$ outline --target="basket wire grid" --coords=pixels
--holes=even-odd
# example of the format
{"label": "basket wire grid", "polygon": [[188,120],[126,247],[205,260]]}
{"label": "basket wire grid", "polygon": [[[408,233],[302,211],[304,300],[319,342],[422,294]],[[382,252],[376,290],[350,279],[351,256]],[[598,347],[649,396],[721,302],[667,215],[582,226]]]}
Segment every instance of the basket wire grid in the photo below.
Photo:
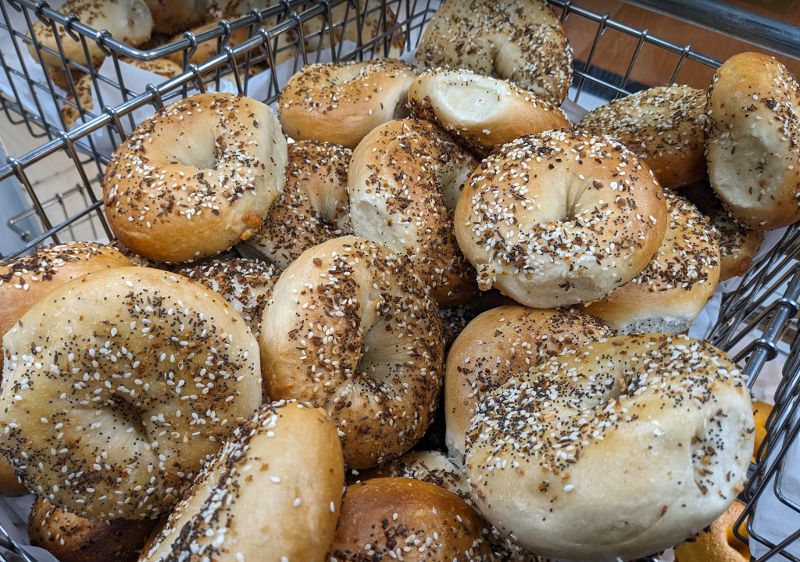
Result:
{"label": "basket wire grid", "polygon": [[[44,230],[39,235],[21,231],[19,248],[5,258],[18,256],[41,244],[75,239],[76,227],[91,225],[93,238],[109,239],[113,236],[103,216],[99,184],[110,155],[96,148],[92,136],[105,130],[114,149],[135,124],[134,113],[143,108],[161,109],[172,98],[219,86],[222,75],[230,76],[240,94],[250,93],[250,66],[265,63],[274,68],[282,48],[297,54],[292,69],[321,60],[325,52],[331,60],[358,60],[398,53],[392,50],[398,36],[402,37],[402,52],[414,50],[421,31],[436,9],[432,0],[382,0],[373,4],[355,0],[302,1],[284,0],[277,6],[222,24],[207,36],[188,37],[172,45],[150,51],[137,51],[31,0],[0,0],[0,13],[8,23],[8,7],[26,12],[26,22],[40,16],[71,27],[83,43],[92,40],[105,45],[107,54],[145,58],[183,50],[185,72],[174,78],[148,85],[138,96],[128,90],[126,101],[117,107],[102,106],[96,117],[68,131],[46,120],[39,106],[31,110],[16,96],[0,96],[0,103],[9,118],[52,140],[20,157],[9,157],[0,170],[0,181],[15,178],[31,202],[31,209],[21,218],[38,217]],[[800,225],[788,228],[775,247],[744,276],[738,289],[724,296],[719,320],[710,336],[711,342],[731,352],[753,386],[764,366],[788,349],[772,412],[767,423],[767,435],[750,470],[750,478],[739,499],[746,505],[735,532],[742,538],[746,532],[769,551],[755,560],[766,561],[781,555],[792,561],[800,560],[786,549],[800,537],[800,505],[784,489],[787,453],[800,432],[800,336],[796,328],[800,287]],[[587,94],[609,101],[642,88],[635,80],[638,59],[645,49],[655,49],[676,61],[663,83],[675,83],[686,64],[699,65],[713,72],[720,62],[695,51],[691,46],[674,44],[567,0],[547,0],[567,23],[571,17],[591,26],[594,34],[585,60],[576,61],[570,99],[577,103]],[[776,543],[752,528],[753,515],[767,490],[794,513],[792,526],[795,530]],[[65,154],[79,177],[77,185],[54,198],[41,199],[30,173],[60,154]],[[630,45],[630,55],[623,74],[610,75],[592,63],[610,36]],[[0,64],[6,74],[21,77],[43,98],[65,101],[50,81],[30,83],[30,72],[13,68],[0,52]],[[200,40],[218,41],[217,55],[199,64],[186,64]],[[379,30],[365,41],[361,29],[370,9],[381,10]],[[30,556],[0,527],[0,546],[30,562]],[[268,92],[259,99],[273,104],[284,84],[276,73],[271,74]],[[249,39],[234,45],[226,44],[231,29],[249,26]],[[356,28],[356,48],[345,49],[341,40],[351,25]],[[27,31],[12,31],[19,49],[27,48]],[[69,197],[80,202],[77,212],[63,202]],[[334,22],[333,9],[344,8],[344,17]]]}

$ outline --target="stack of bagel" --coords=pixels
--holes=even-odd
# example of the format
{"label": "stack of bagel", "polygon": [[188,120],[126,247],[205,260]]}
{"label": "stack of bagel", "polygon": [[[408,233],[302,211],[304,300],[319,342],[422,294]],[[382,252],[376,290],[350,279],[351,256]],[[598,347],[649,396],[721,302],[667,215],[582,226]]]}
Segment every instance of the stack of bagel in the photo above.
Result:
{"label": "stack of bagel", "polygon": [[[798,219],[797,84],[778,61],[753,53],[738,55],[721,66],[707,94],[684,86],[656,87],[601,107],[573,126],[559,107],[569,88],[572,55],[557,19],[542,2],[446,0],[423,34],[416,67],[391,59],[306,66],[288,81],[274,110],[254,99],[209,92],[178,101],[141,123],[114,153],[103,180],[105,214],[117,239],[113,246],[87,242],[44,248],[0,267],[4,370],[0,391],[1,491],[36,494],[29,536],[63,560],[377,561],[632,560],[673,547],[711,526],[728,526],[754,450],[754,408],[742,374],[721,349],[684,335],[721,280],[745,272],[758,245],[757,233]],[[680,560],[731,554],[716,530],[709,546],[679,548]]]}

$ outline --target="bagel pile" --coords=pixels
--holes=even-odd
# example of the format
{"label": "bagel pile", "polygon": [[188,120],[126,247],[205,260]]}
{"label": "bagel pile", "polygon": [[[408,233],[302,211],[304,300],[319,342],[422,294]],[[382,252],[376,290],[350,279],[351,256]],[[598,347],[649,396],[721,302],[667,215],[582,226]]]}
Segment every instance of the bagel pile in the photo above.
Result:
{"label": "bagel pile", "polygon": [[[722,279],[745,272],[748,233],[796,220],[798,185],[791,183],[797,85],[778,62],[744,53],[723,65],[708,94],[682,86],[659,87],[601,107],[573,127],[559,108],[569,86],[571,53],[558,20],[543,3],[519,0],[488,3],[446,0],[423,34],[417,67],[392,59],[306,66],[289,80],[274,110],[254,99],[208,92],[175,102],[144,121],[115,152],[103,179],[105,211],[123,254],[112,247],[89,242],[43,249],[0,266],[4,369],[0,390],[0,450],[9,474],[0,490],[38,496],[28,534],[65,561],[106,558],[147,561],[374,561],[634,560],[682,544],[680,560],[722,542],[715,526],[743,488],[757,430],[749,391],[738,368],[720,349],[685,334]],[[152,3],[161,11],[197,3]]]}

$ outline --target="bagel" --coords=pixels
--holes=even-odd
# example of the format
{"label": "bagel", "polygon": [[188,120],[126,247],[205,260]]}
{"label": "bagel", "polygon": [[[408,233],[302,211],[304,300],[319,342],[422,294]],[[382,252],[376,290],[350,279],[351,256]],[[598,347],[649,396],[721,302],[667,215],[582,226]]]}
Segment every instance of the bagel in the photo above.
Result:
{"label": "bagel", "polygon": [[486,523],[456,495],[433,484],[407,478],[376,478],[348,486],[345,492],[339,524],[328,558],[330,562],[360,562],[364,560],[383,560],[396,559],[408,562],[438,561],[457,562],[478,562],[491,560],[491,550],[484,536]]}
{"label": "bagel", "polygon": [[287,154],[286,143],[277,120],[269,107],[255,100],[224,93],[198,94],[176,102],[143,122],[116,150],[106,171],[103,183],[105,210],[110,227],[123,244],[145,257],[164,262],[182,262],[214,255],[251,236],[260,226],[270,207],[283,189]]}
{"label": "bagel", "polygon": [[707,111],[709,122],[706,153],[710,183],[720,200],[740,223],[755,230],[769,230],[792,224],[800,219],[800,143],[796,140],[800,135],[800,88],[795,78],[785,66],[773,58],[760,53],[741,53],[730,58],[717,70],[708,93]]}
{"label": "bagel", "polygon": [[254,335],[258,337],[264,309],[270,297],[281,270],[272,264],[255,260],[240,258],[223,260],[210,260],[189,268],[178,270],[179,273],[203,285],[221,295],[243,318]]}
{"label": "bagel", "polygon": [[602,299],[584,305],[589,313],[598,317],[621,334],[632,334],[654,332],[683,332],[687,330],[712,296],[717,287],[721,271],[718,239],[710,223],[693,204],[680,195],[667,191],[665,195],[668,214],[668,226],[662,243],[652,260],[638,276]]}
{"label": "bagel", "polygon": [[713,227],[712,234],[717,237],[717,242],[720,248],[721,260],[720,281],[743,275],[752,267],[754,258],[761,246],[764,237],[763,232],[746,228],[737,222],[733,217],[722,205],[708,185],[699,184],[685,190],[686,197],[699,208],[703,214],[707,216]]}
{"label": "bagel", "polygon": [[647,265],[661,244],[667,224],[667,215],[663,192],[647,166],[621,144],[608,137],[596,137],[565,131],[549,131],[536,136],[524,137],[507,144],[482,162],[466,183],[455,210],[455,235],[466,258],[478,271],[478,286],[483,290],[495,287],[521,304],[538,308],[565,306],[598,299],[637,276]]}
{"label": "bagel", "polygon": [[[749,562],[751,559],[748,545],[735,536],[733,531],[737,520],[744,510],[744,506],[738,502],[734,502],[716,521],[693,538],[675,547],[675,562]],[[746,525],[741,528],[746,533]]]}
{"label": "bagel", "polygon": [[[66,129],[71,129],[81,117],[83,111],[93,114],[95,110],[92,94],[94,87],[93,77],[87,74],[80,77],[75,84],[75,91],[77,99],[69,91],[66,97],[69,103],[65,103],[60,111]],[[142,61],[130,59],[122,59],[123,62],[164,77],[172,78],[182,73],[182,67],[166,59],[158,59],[151,61]],[[93,116],[87,114],[87,118]]]}
{"label": "bagel", "polygon": [[119,562],[135,562],[148,536],[156,525],[157,520],[149,519],[135,521],[120,519],[108,521],[94,521],[72,514],[38,497],[33,504],[28,521],[28,533],[32,545],[46,549],[61,562],[95,562],[99,560],[113,560]]}
{"label": "bagel", "polygon": [[612,331],[599,320],[577,309],[539,310],[516,305],[509,305],[487,310],[471,321],[456,339],[447,356],[444,394],[446,429],[446,444],[450,457],[459,463],[463,463],[467,430],[480,402],[491,392],[513,377],[553,356],[572,350],[579,346],[611,336]]}
{"label": "bagel", "polygon": [[280,267],[285,268],[305,250],[324,241],[350,233],[349,204],[347,190],[347,172],[352,152],[346,148],[326,142],[307,140],[289,144],[285,186],[282,193],[264,221],[264,225],[246,244]]}
{"label": "bagel", "polygon": [[597,135],[609,135],[624,144],[649,166],[662,186],[666,188],[676,189],[704,179],[707,175],[705,157],[705,110],[706,98],[704,90],[677,85],[653,87],[613,101],[590,112],[577,123],[576,129]]}
{"label": "bagel", "polygon": [[445,0],[423,32],[416,59],[427,68],[446,66],[466,68],[483,75],[493,75],[509,81],[556,105],[560,105],[567,95],[572,76],[572,50],[558,18],[543,0],[497,0],[491,3],[480,0]]}
{"label": "bagel", "polygon": [[8,332],[25,312],[56,288],[72,280],[92,272],[121,267],[130,266],[130,261],[119,251],[113,247],[92,242],[73,242],[36,249],[33,253],[19,257],[0,265],[0,336]]}
{"label": "bagel", "polygon": [[[107,30],[114,39],[134,47],[141,45],[150,39],[154,24],[152,15],[145,0],[66,0],[59,8],[59,12],[65,16],[74,16],[83,24],[96,30]],[[55,84],[67,90],[69,83],[64,59],[88,67],[98,68],[106,56],[98,42],[83,36],[76,41],[61,24],[55,24],[55,34],[52,26],[44,21],[38,20],[33,23],[28,46],[29,53],[34,60],[43,64],[45,71]],[[70,65],[69,71],[73,78],[77,77],[79,71]]]}
{"label": "bagel", "polygon": [[549,558],[575,560],[636,559],[668,548],[715,521],[735,499],[743,485],[752,451],[754,426],[749,392],[737,367],[721,351],[706,343],[683,336],[655,334],[640,336],[619,336],[578,348],[575,353],[556,356],[496,390],[481,403],[468,432],[466,467],[473,498],[484,516],[505,533],[512,533],[523,547]]}
{"label": "bagel", "polygon": [[759,450],[767,435],[767,422],[772,411],[772,406],[762,401],[753,401],[753,411],[755,423],[754,455],[757,455]]}
{"label": "bagel", "polygon": [[209,17],[209,13],[213,3],[212,0],[145,0],[152,14],[154,27],[154,32],[170,34],[191,28],[201,23]]}
{"label": "bagel", "polygon": [[[0,336],[4,335],[30,308],[56,288],[72,280],[92,272],[120,267],[131,266],[130,262],[123,254],[113,247],[91,242],[74,242],[37,249],[32,253],[12,260],[0,266]],[[18,496],[27,493],[27,489],[19,481],[6,458],[0,455],[0,496]],[[0,357],[0,367],[4,360]]]}
{"label": "bagel", "polygon": [[470,504],[469,488],[464,473],[442,453],[438,451],[411,451],[397,459],[365,475],[365,479],[380,477],[392,477],[409,478],[434,484],[458,496]]}
{"label": "bagel", "polygon": [[147,562],[182,560],[212,560],[220,562],[239,562],[243,560],[298,561],[323,560],[333,540],[340,511],[344,472],[341,446],[334,426],[322,411],[293,402],[280,402],[261,407],[251,419],[235,431],[217,455],[205,465],[189,494],[175,509],[140,561]]}
{"label": "bagel", "polygon": [[274,399],[297,398],[324,408],[338,426],[348,468],[369,468],[402,455],[420,439],[428,427],[438,403],[444,359],[440,323],[435,306],[428,289],[415,274],[408,260],[364,239],[350,236],[331,240],[307,250],[284,271],[275,286],[272,299],[264,313],[260,342],[264,378],[268,395]]}
{"label": "bagel", "polygon": [[289,79],[281,93],[278,102],[280,120],[287,135],[297,140],[315,139],[341,145],[353,149],[373,129],[381,124],[406,114],[406,99],[408,88],[415,76],[413,69],[404,62],[393,59],[378,59],[364,62],[322,63],[305,66]]}
{"label": "bagel", "polygon": [[90,519],[139,519],[155,517],[167,511],[181,494],[204,457],[216,451],[233,426],[251,414],[262,401],[257,342],[239,315],[219,295],[177,274],[147,268],[129,267],[91,273],[56,289],[30,308],[3,338],[5,368],[0,394],[0,450],[10,461],[28,489],[53,504]]}
{"label": "bagel", "polygon": [[510,82],[480,75],[468,70],[438,69],[421,74],[411,84],[408,94],[409,106],[413,114],[437,124],[459,139],[480,155],[485,156],[502,145],[517,138],[552,129],[571,128],[570,122],[561,109]]}
{"label": "bagel", "polygon": [[[365,478],[386,477],[410,478],[436,485],[456,495],[471,507],[475,508],[469,490],[466,475],[442,453],[435,451],[413,451],[404,455],[395,461],[377,469],[365,476]],[[542,562],[537,556],[527,552],[514,542],[512,538],[505,536],[495,527],[489,523],[483,522],[486,527],[484,536],[492,551],[492,556],[486,559],[498,562],[508,561],[519,562]]]}
{"label": "bagel", "polygon": [[477,161],[457,144],[442,130],[429,122],[418,119],[394,120],[378,127],[368,134],[353,152],[348,175],[348,191],[350,202],[350,216],[354,234],[384,245],[397,253],[409,256],[417,268],[421,278],[432,287],[436,299],[443,305],[461,304],[475,295],[474,273],[464,258],[453,234],[452,212],[468,174],[477,166]]}

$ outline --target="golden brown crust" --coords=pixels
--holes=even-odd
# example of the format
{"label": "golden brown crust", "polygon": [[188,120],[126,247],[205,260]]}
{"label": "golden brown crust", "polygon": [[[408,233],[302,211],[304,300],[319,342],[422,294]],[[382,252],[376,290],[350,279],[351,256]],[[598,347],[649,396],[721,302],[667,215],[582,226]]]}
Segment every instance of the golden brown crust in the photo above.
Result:
{"label": "golden brown crust", "polygon": [[477,161],[440,128],[425,120],[411,118],[387,122],[369,133],[353,152],[348,175],[348,192],[350,200],[350,216],[354,233],[384,245],[393,251],[410,257],[424,281],[432,287],[435,296],[442,305],[461,304],[475,295],[474,272],[464,258],[453,233],[453,211],[467,175],[477,166]]}
{"label": "golden brown crust", "polygon": [[769,404],[762,401],[753,401],[753,409],[755,424],[755,431],[754,454],[757,454],[767,434],[766,426],[769,417],[772,411],[772,406]]}
{"label": "golden brown crust", "polygon": [[572,77],[572,51],[559,20],[543,0],[497,0],[490,2],[482,0],[446,0],[431,19],[422,36],[417,55],[418,62],[429,68],[448,66],[469,69],[483,75],[493,75],[508,80],[550,102],[559,106],[566,97]]}
{"label": "golden brown crust", "polygon": [[74,242],[37,249],[31,254],[17,258],[0,266],[0,337],[6,333],[26,311],[57,287],[79,277],[95,271],[130,266],[131,262],[114,247],[92,242]]}
{"label": "golden brown crust", "polygon": [[25,313],[4,338],[5,370],[0,395],[3,434],[0,449],[12,463],[17,473],[32,492],[82,517],[139,519],[161,515],[173,505],[206,455],[213,453],[234,426],[249,415],[261,403],[261,382],[257,342],[239,315],[219,295],[179,275],[142,267],[126,267],[90,273],[54,290]]}
{"label": "golden brown crust", "polygon": [[347,487],[335,540],[330,550],[329,559],[339,562],[363,562],[398,558],[410,562],[438,560],[452,562],[477,562],[491,560],[491,550],[483,535],[486,523],[456,495],[432,484],[408,478],[376,478]]}
{"label": "golden brown crust", "polygon": [[602,299],[586,304],[585,308],[591,314],[598,317],[620,333],[627,334],[658,332],[670,332],[679,333],[687,330],[716,290],[721,270],[718,237],[710,223],[693,204],[680,195],[670,191],[665,191],[668,215],[668,226],[663,240],[658,250],[646,268],[632,280]]}
{"label": "golden brown crust", "polygon": [[[92,94],[93,90],[93,78],[87,74],[79,78],[75,84],[75,91],[77,95],[77,101],[73,96],[71,92],[67,92],[67,99],[87,112],[95,114]],[[180,66],[167,59],[158,59],[151,61],[143,61],[123,58],[122,61],[147,71],[169,78],[179,75],[182,71]],[[81,110],[66,102],[60,111],[66,128],[70,130],[81,117]]]}
{"label": "golden brown crust", "polygon": [[407,259],[393,254],[384,247],[360,238],[350,236],[331,240],[306,251],[284,271],[274,288],[273,301],[265,310],[260,340],[266,392],[274,399],[297,398],[324,408],[337,424],[343,441],[345,459],[349,468],[368,468],[397,457],[409,450],[425,433],[438,402],[443,370],[443,353],[440,323],[433,299]]}
{"label": "golden brown crust", "polygon": [[296,140],[315,139],[341,145],[353,149],[373,129],[379,125],[404,114],[408,88],[415,76],[413,69],[404,62],[393,59],[378,59],[364,62],[324,63],[305,66],[290,79],[282,90],[278,103],[280,119],[286,134]]}
{"label": "golden brown crust", "polygon": [[277,202],[273,205],[264,221],[264,226],[245,244],[255,249],[281,268],[285,268],[305,250],[330,239],[352,233],[349,215],[349,201],[347,191],[347,174],[352,152],[342,146],[314,140],[305,140],[290,144],[288,150],[288,161],[284,189]]}
{"label": "golden brown crust", "polygon": [[483,398],[514,376],[524,372],[548,358],[612,335],[612,330],[595,318],[579,310],[567,309],[532,309],[518,305],[508,305],[486,311],[470,322],[456,339],[447,356],[445,386],[446,443],[451,457],[460,461],[464,458],[466,433],[470,422]]}
{"label": "golden brown crust", "polygon": [[206,463],[187,496],[176,508],[141,558],[141,562],[204,561],[234,562],[260,560],[318,561],[323,559],[333,540],[340,509],[344,477],[342,451],[334,425],[323,411],[292,401],[275,403],[261,407],[246,423],[236,429],[217,455]]}
{"label": "golden brown crust", "polygon": [[178,270],[179,273],[206,286],[220,295],[240,314],[256,338],[260,335],[260,325],[264,310],[271,296],[275,284],[282,270],[270,263],[242,258],[223,259],[215,259],[206,261],[193,267]]}
{"label": "golden brown crust", "polygon": [[[675,547],[675,562],[747,562],[751,559],[748,545],[739,540],[732,532],[736,521],[745,508],[740,502],[734,502],[718,519],[696,536]],[[745,532],[747,527],[742,527]]]}
{"label": "golden brown crust", "polygon": [[198,94],[176,102],[143,122],[117,149],[107,169],[103,182],[105,210],[111,228],[123,244],[147,258],[167,262],[184,262],[216,254],[249,237],[261,226],[263,219],[283,188],[287,154],[286,143],[277,120],[269,107],[253,99],[222,93]]}
{"label": "golden brown crust", "polygon": [[575,128],[597,135],[609,135],[624,144],[649,166],[662,186],[666,188],[676,189],[704,179],[707,175],[705,157],[705,112],[706,96],[703,90],[681,85],[673,85],[650,88],[613,101],[594,110],[582,118]]}
{"label": "golden brown crust", "polygon": [[[67,0],[58,8],[61,13],[68,16],[75,16],[84,24],[97,30],[108,30],[114,39],[135,47],[144,43],[150,39],[154,21],[145,0]],[[36,39],[43,46],[59,54],[59,42],[66,58],[83,66],[91,65],[96,69],[106,56],[98,43],[87,38],[85,44],[91,60],[87,62],[82,41],[73,39],[62,25],[56,25],[57,40],[50,25],[37,19],[33,24],[33,33]],[[29,44],[28,49],[33,59],[39,63],[39,51],[45,63],[45,69],[55,83],[63,88],[67,88],[69,83],[60,56],[51,54],[43,50],[37,51],[35,44]],[[75,73],[72,79],[77,79],[77,71],[70,69]]]}
{"label": "golden brown crust", "polygon": [[100,560],[112,560],[120,562],[135,562],[149,534],[157,524],[157,520],[148,519],[139,521],[119,519],[108,521],[94,521],[77,516],[57,507],[38,497],[33,505],[28,522],[28,532],[32,545],[46,549],[61,562],[96,562]]}
{"label": "golden brown crust", "polygon": [[568,131],[548,131],[535,136],[523,137],[505,145],[486,159],[467,181],[455,211],[455,235],[465,256],[477,270],[479,287],[483,290],[495,287],[522,304],[539,308],[563,306],[600,298],[632,279],[644,269],[660,245],[666,229],[667,215],[663,192],[649,168],[624,146],[609,137],[596,137]]}
{"label": "golden brown crust", "polygon": [[358,474],[359,480],[381,477],[392,477],[409,478],[434,484],[458,496],[472,506],[465,474],[442,453],[438,451],[410,451],[394,461],[367,472]]}
{"label": "golden brown crust", "polygon": [[439,69],[423,73],[413,81],[408,91],[409,107],[414,114],[439,125],[484,157],[500,146],[517,138],[552,129],[571,128],[570,123],[561,109],[510,82],[480,75],[467,70]]}
{"label": "golden brown crust", "polygon": [[575,353],[552,358],[496,390],[482,402],[468,432],[466,465],[473,496],[482,514],[504,532],[512,532],[522,546],[549,558],[583,560],[634,559],[668,548],[711,523],[734,501],[743,484],[752,452],[754,425],[749,391],[740,372],[722,351],[709,344],[683,336],[654,334],[639,336],[618,336],[578,348]]}
{"label": "golden brown crust", "polygon": [[795,78],[785,66],[770,56],[758,53],[741,53],[730,58],[717,70],[708,93],[707,109],[709,121],[706,152],[710,182],[717,195],[736,220],[751,229],[770,230],[791,224],[800,219],[800,88]]}
{"label": "golden brown crust", "polygon": [[720,281],[743,275],[752,267],[754,258],[761,246],[764,237],[763,232],[744,227],[725,209],[708,184],[697,184],[686,189],[684,193],[708,218],[713,227],[712,234],[717,238],[717,242],[720,248],[721,262]]}

